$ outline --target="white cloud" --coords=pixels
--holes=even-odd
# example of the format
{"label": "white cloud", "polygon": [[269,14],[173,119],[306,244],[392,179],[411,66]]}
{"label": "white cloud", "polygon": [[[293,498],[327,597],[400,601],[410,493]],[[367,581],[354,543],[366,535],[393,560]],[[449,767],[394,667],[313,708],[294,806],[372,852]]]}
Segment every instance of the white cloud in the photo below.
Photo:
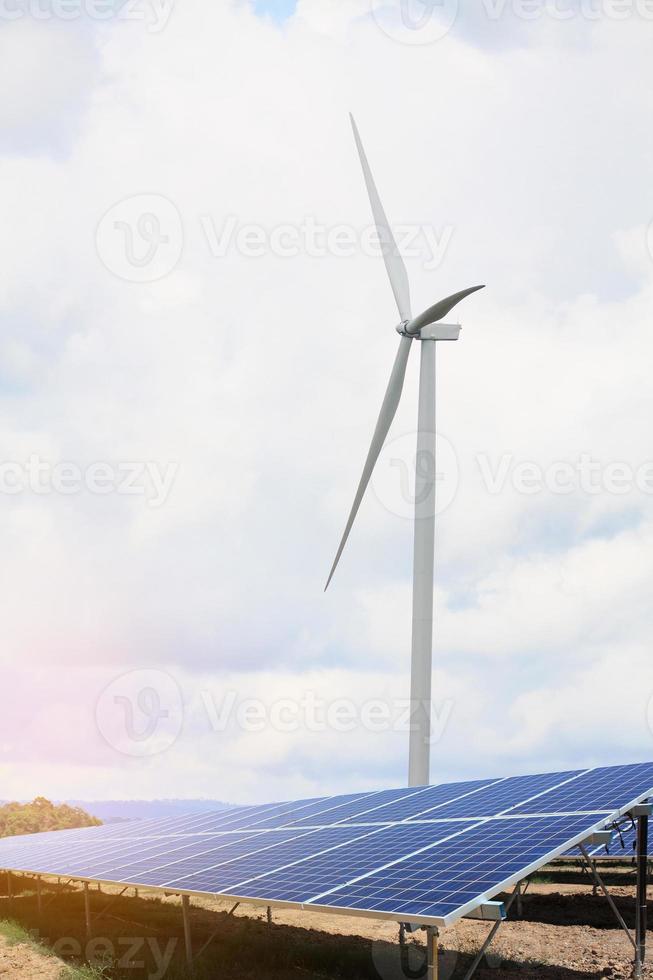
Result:
{"label": "white cloud", "polygon": [[[310,683],[335,691],[407,690],[409,658],[411,527],[369,496],[331,592],[321,593],[347,511],[396,346],[392,300],[381,263],[369,257],[212,255],[205,235],[207,217],[219,233],[231,216],[269,232],[280,224],[368,227],[369,213],[345,114],[354,108],[391,219],[455,231],[442,266],[435,272],[410,259],[416,308],[477,280],[491,287],[465,307],[463,341],[440,352],[439,426],[455,447],[462,475],[458,496],[438,522],[437,692],[456,703],[450,726],[436,751],[437,772],[447,776],[577,764],[615,752],[610,726],[591,726],[592,740],[574,737],[605,710],[610,674],[641,672],[639,690],[620,701],[628,721],[628,756],[646,756],[651,741],[642,706],[653,684],[642,652],[651,633],[647,605],[652,506],[649,493],[550,494],[487,493],[477,458],[549,465],[590,455],[603,464],[650,462],[650,303],[653,269],[645,238],[653,207],[649,186],[653,147],[644,119],[653,79],[647,53],[633,25],[585,25],[582,43],[559,26],[530,32],[531,47],[479,45],[461,28],[424,49],[394,42],[358,4],[333,10],[306,0],[283,29],[254,17],[248,6],[186,0],[160,34],[116,20],[90,34],[54,25],[53,46],[30,75],[21,60],[26,38],[46,29],[25,21],[3,32],[2,49],[23,80],[0,173],[5,219],[1,227],[0,456],[21,461],[33,453],[76,463],[152,460],[181,466],[168,504],[154,511],[139,496],[1,496],[0,533],[10,555],[0,574],[4,602],[2,659],[6,667],[55,670],[72,679],[57,694],[57,713],[71,712],[76,736],[92,723],[95,673],[154,667],[182,674],[192,692],[208,677],[231,678],[241,691],[295,691]],[[82,737],[57,742],[51,783],[44,776],[45,730],[37,724],[28,740],[33,755],[9,782],[17,796],[40,792],[45,781],[54,795],[163,795],[196,795],[204,785],[218,798],[278,797],[404,780],[405,735],[350,741],[288,735],[237,739],[217,758],[196,732],[163,760],[127,763]],[[104,266],[96,250],[96,225],[114,204],[139,194],[170,199],[183,219],[183,251],[171,275],[156,282],[125,282]],[[416,357],[394,432],[415,429]],[[135,242],[141,256],[168,231],[153,209]],[[48,681],[29,693],[30,717],[49,720]],[[66,130],[67,155],[49,138]],[[17,747],[10,722],[3,743]]]}
{"label": "white cloud", "polygon": [[87,100],[96,81],[97,63],[92,39],[81,28],[53,20],[40,21],[27,17],[7,21],[3,7],[0,37],[0,86],[12,96],[4,99],[0,112],[0,150],[5,153],[41,153],[47,150],[65,154],[78,129]]}

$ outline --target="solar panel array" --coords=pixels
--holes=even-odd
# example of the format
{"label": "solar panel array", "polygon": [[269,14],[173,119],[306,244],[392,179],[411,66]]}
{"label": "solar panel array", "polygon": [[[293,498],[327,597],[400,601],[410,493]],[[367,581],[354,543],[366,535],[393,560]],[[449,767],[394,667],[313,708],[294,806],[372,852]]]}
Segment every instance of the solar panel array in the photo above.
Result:
{"label": "solar panel array", "polygon": [[448,925],[615,820],[635,804],[653,795],[653,764],[638,765],[447,784],[255,806],[236,807],[222,811],[0,840],[0,867],[11,870],[217,896],[274,905],[286,905],[370,915],[425,924]]}

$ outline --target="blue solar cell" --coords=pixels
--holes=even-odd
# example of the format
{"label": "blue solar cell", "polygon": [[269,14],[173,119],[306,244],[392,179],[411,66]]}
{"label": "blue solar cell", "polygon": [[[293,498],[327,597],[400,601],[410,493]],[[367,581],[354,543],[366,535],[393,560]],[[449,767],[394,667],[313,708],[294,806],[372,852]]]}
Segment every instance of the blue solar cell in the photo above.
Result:
{"label": "blue solar cell", "polygon": [[588,829],[587,817],[496,819],[479,824],[417,855],[403,859],[382,870],[373,872],[334,890],[316,893],[307,903],[324,907],[388,913],[400,916],[444,919],[482,896],[484,900],[495,896],[513,880],[522,876],[531,864],[539,866],[553,853],[564,848],[566,843]]}
{"label": "blue solar cell", "polygon": [[114,857],[113,862],[103,867],[96,875],[104,880],[124,882],[140,881],[145,873],[149,884],[155,885],[164,883],[176,873],[190,865],[196,867],[205,867],[233,860],[238,857],[254,853],[263,853],[268,846],[276,846],[290,835],[286,832],[282,832],[272,841],[269,833],[261,834],[255,833],[207,835],[189,845],[173,850],[159,849],[156,853],[140,858],[133,854],[128,861],[122,863]]}
{"label": "blue solar cell", "polygon": [[368,793],[347,799],[336,796],[332,798],[330,806],[319,811],[314,811],[310,814],[303,817],[298,817],[294,822],[295,826],[300,826],[304,824],[321,825],[335,824],[356,818],[365,819],[363,815],[375,811],[380,807],[399,803],[408,797],[424,792],[424,788],[418,790],[405,788],[382,790],[376,793]]}
{"label": "blue solar cell", "polygon": [[543,814],[601,810],[611,813],[620,811],[645,796],[653,787],[653,764],[633,765],[594,769],[530,802],[515,806],[514,812],[518,814],[543,813]]}
{"label": "blue solar cell", "polygon": [[[181,815],[169,818],[165,821],[154,821],[154,826],[158,828],[161,833],[175,833],[182,829],[188,832],[198,832],[209,831],[227,826],[256,812],[267,808],[273,804],[269,804],[264,807],[260,806],[239,806],[219,811],[207,812],[200,814],[191,814]],[[137,833],[138,829],[135,823],[129,825]]]}
{"label": "blue solar cell", "polygon": [[54,860],[74,860],[74,854],[84,854],[88,858],[108,852],[122,853],[130,848],[139,848],[131,842],[129,846],[124,843],[100,841],[92,845],[84,841],[69,841],[64,844],[60,842],[53,843],[46,840],[35,841],[24,844],[18,844],[11,849],[12,859],[17,860],[23,857],[41,861]]}
{"label": "blue solar cell", "polygon": [[232,830],[242,830],[260,827],[269,829],[275,826],[284,826],[292,821],[293,815],[302,815],[312,809],[328,803],[328,797],[307,800],[281,803],[261,806],[252,808],[247,812],[235,815],[227,820],[220,820],[218,815],[211,821],[207,822],[207,831]]}
{"label": "blue solar cell", "polygon": [[[15,860],[26,862],[23,866],[25,870],[36,870],[50,874],[97,878],[103,879],[102,871],[117,864],[144,858],[151,859],[161,852],[170,853],[172,842],[168,839],[148,842],[144,841],[97,846],[91,848],[82,843],[69,844],[65,846],[48,847],[44,844],[15,855]],[[191,837],[179,837],[177,847],[187,845]]]}
{"label": "blue solar cell", "polygon": [[190,833],[211,833],[223,830],[240,830],[264,821],[266,827],[277,815],[286,813],[320,802],[321,798],[315,800],[291,801],[246,806],[232,807],[217,811],[201,813],[194,813],[155,820],[135,821],[120,826],[124,828],[123,833],[127,835],[139,836],[145,831],[155,830],[161,834],[174,834],[181,830]]}
{"label": "blue solar cell", "polygon": [[361,837],[318,855],[302,858],[282,868],[239,882],[234,886],[238,894],[249,895],[269,901],[287,901],[305,903],[318,892],[341,885],[343,881],[365,874],[392,860],[431,846],[436,842],[461,833],[467,825],[460,822],[455,822],[408,828],[396,826],[382,827],[374,830]]}
{"label": "blue solar cell", "polygon": [[251,824],[256,823],[284,812],[298,803],[286,803],[268,804],[244,808],[225,817],[219,813],[207,816],[202,826],[207,832],[216,832],[224,830],[242,830]]}
{"label": "blue solar cell", "polygon": [[[185,890],[214,893],[231,894],[231,890],[239,883],[268,871],[273,871],[293,862],[360,838],[361,829],[332,827],[323,829],[298,831],[297,836],[289,839],[284,831],[269,831],[261,848],[241,856],[237,855],[229,862],[222,860],[217,863],[207,863],[201,871],[191,868],[176,868],[164,884]],[[282,836],[282,843],[275,843],[274,838],[277,834]]]}
{"label": "blue solar cell", "polygon": [[455,802],[439,805],[431,810],[425,810],[413,816],[413,820],[489,817],[495,816],[504,812],[519,802],[526,800],[558,784],[563,780],[573,777],[576,773],[565,772],[507,778],[493,783],[480,791],[465,797]]}
{"label": "blue solar cell", "polygon": [[82,877],[96,877],[102,880],[125,881],[147,869],[153,872],[164,866],[168,867],[177,865],[190,858],[195,858],[205,863],[209,861],[218,862],[218,855],[255,850],[265,846],[260,834],[252,833],[237,834],[205,835],[178,839],[171,848],[169,841],[159,840],[146,848],[132,849],[128,852],[115,851],[93,857],[91,862],[76,866],[76,872]]}
{"label": "blue solar cell", "polygon": [[[248,824],[248,826],[259,825],[271,828],[278,826],[293,826],[302,825],[306,822],[310,822],[309,817],[313,814],[321,813],[326,809],[331,808],[333,798],[326,797],[317,799],[299,801],[280,808],[276,813],[266,815],[263,821],[258,821],[254,824]],[[338,800],[343,799],[338,796]]]}
{"label": "blue solar cell", "polygon": [[[347,823],[359,822],[366,823],[389,823],[408,819],[453,801],[459,801],[461,806],[467,806],[473,810],[473,798],[478,791],[495,783],[493,780],[479,780],[462,783],[444,784],[423,788],[409,793],[405,791],[401,796],[387,800],[377,800],[379,794],[375,794],[367,802],[367,809],[358,809],[355,815],[348,817]],[[440,819],[447,819],[435,811],[432,817]]]}
{"label": "blue solar cell", "polygon": [[73,841],[77,839],[93,841],[110,838],[118,836],[118,830],[121,825],[103,825],[96,827],[81,828],[35,833],[36,834],[12,836],[0,839],[0,847],[12,846],[11,842],[29,842],[33,844],[41,840],[47,840],[50,844],[55,841]]}

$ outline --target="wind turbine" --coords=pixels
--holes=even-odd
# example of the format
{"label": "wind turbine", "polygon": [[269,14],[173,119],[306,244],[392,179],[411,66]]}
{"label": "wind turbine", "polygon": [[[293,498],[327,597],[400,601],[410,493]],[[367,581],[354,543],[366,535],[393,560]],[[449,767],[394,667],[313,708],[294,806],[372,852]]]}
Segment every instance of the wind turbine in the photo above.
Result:
{"label": "wind turbine", "polygon": [[430,780],[430,756],[435,524],[436,455],[435,398],[436,341],[458,341],[461,326],[440,323],[464,298],[485,287],[470,287],[440,301],[416,317],[412,315],[408,275],[379,196],[354,118],[349,115],[375,222],[381,243],[384,261],[401,319],[397,331],[401,337],[399,347],[354,502],[326,586],[326,592],[336,570],[376,464],[400,402],[411,348],[416,340],[421,344],[415,498],[412,639],[411,679],[411,724],[409,758],[409,786],[426,786]]}

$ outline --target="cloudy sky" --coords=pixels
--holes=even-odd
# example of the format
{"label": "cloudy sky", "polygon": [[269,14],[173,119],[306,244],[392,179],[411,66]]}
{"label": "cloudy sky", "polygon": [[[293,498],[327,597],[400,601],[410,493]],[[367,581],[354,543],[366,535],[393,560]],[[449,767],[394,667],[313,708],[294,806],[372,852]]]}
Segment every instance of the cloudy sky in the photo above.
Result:
{"label": "cloudy sky", "polygon": [[653,267],[652,4],[644,0],[485,0],[464,11],[452,0],[297,0],[4,0],[0,5],[0,79],[11,96],[0,105],[0,590],[1,609],[0,797],[196,797],[256,801],[403,784],[407,768],[412,538],[410,510],[418,357],[413,354],[405,396],[374,482],[330,591],[323,587],[349,508],[396,348],[396,311],[377,248],[347,113],[354,111],[410,273],[416,310],[477,281],[489,287],[462,306],[463,339],[438,349],[439,490],[433,780],[647,760],[653,757],[653,389]]}

